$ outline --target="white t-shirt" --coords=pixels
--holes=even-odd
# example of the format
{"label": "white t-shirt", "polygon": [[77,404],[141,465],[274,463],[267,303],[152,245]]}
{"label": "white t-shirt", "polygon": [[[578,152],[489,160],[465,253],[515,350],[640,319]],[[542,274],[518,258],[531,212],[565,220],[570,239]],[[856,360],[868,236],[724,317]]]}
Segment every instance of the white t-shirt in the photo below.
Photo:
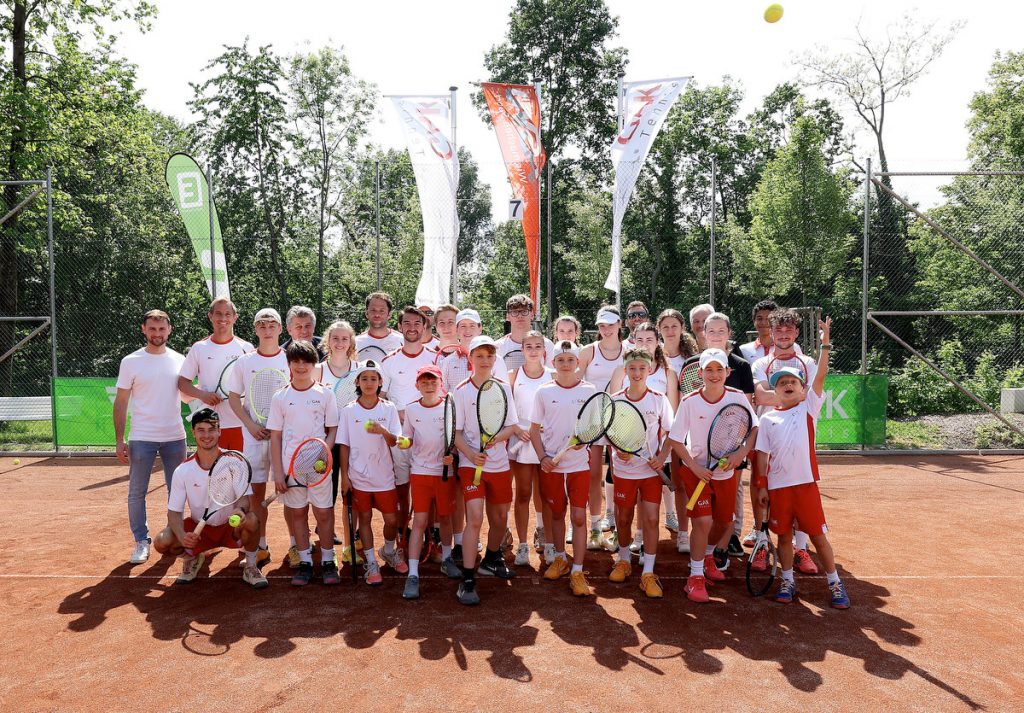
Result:
{"label": "white t-shirt", "polygon": [[440,340],[435,336],[428,342],[424,343],[424,347],[431,351],[435,351],[439,348],[440,344]]}
{"label": "white t-shirt", "polygon": [[403,348],[389,354],[381,363],[380,367],[383,374],[383,392],[388,400],[394,403],[401,413],[405,409],[406,405],[420,398],[420,394],[416,387],[416,374],[420,367],[433,364],[435,355],[423,347],[416,355],[411,356],[405,352]]}
{"label": "white t-shirt", "polygon": [[[229,362],[254,349],[252,344],[235,336],[229,341],[222,343],[214,341],[212,335],[193,344],[187,353],[179,375],[191,381],[198,376],[198,388],[207,391],[214,391],[224,368]],[[229,403],[225,400],[215,408],[221,420],[221,428],[232,428],[241,426],[241,422],[231,409]]]}
{"label": "white t-shirt", "polygon": [[819,479],[815,450],[815,431],[824,399],[812,389],[808,389],[804,400],[789,409],[772,408],[760,417],[756,449],[768,455],[768,489],[771,490],[814,482]]}
{"label": "white t-shirt", "polygon": [[649,374],[646,380],[646,385],[651,390],[666,394],[668,385],[667,380],[667,374],[665,370],[662,366],[658,365],[655,370]]}
{"label": "white t-shirt", "polygon": [[614,476],[626,479],[643,479],[660,475],[647,464],[647,459],[656,454],[660,447],[663,434],[669,431],[673,420],[670,402],[665,395],[648,389],[639,400],[633,401],[627,394],[626,390],[622,390],[613,395],[614,399],[628,401],[638,408],[644,418],[647,429],[647,452],[640,455],[634,455],[627,460],[622,458],[617,449],[612,448],[613,466]]}
{"label": "white t-shirt", "polygon": [[687,359],[682,353],[681,353],[673,357],[666,355],[666,359],[668,360],[670,366],[677,376],[677,378]]}
{"label": "white t-shirt", "polygon": [[[759,357],[751,366],[752,373],[755,384],[767,381],[769,376],[767,372],[770,364],[775,357],[775,353],[773,349],[767,356]],[[807,377],[806,384],[810,385],[813,381],[815,377],[817,369],[816,363],[813,359],[802,354],[797,349],[796,356],[804,365]]]}
{"label": "white t-shirt", "polygon": [[423,405],[422,399],[406,404],[404,421],[402,427],[402,434],[413,440],[410,449],[411,473],[440,476],[443,470],[442,460],[444,456],[444,400],[442,399],[434,406],[429,408]]}
{"label": "white t-shirt", "polygon": [[394,330],[390,330],[388,334],[384,337],[377,337],[371,336],[367,331],[356,336],[356,347],[357,351],[369,346],[375,346],[383,350],[386,355],[402,347],[404,343],[404,338],[402,334]]}
{"label": "white t-shirt", "polygon": [[[479,390],[470,378],[457,387],[453,395],[456,406],[456,430],[462,431],[467,444],[472,448],[479,448],[480,436],[477,414],[477,397]],[[502,472],[510,470],[509,461],[505,440],[486,449],[487,459],[483,467],[485,472]],[[507,412],[505,420],[505,426],[518,423],[519,419],[511,389],[506,382],[497,381],[505,392],[507,403]]]}
{"label": "white t-shirt", "polygon": [[[542,427],[541,437],[545,453],[553,457],[566,447],[574,434],[578,414],[582,405],[598,391],[595,386],[585,381],[580,381],[571,387],[563,387],[554,380],[537,389],[533,407],[531,411],[531,420]],[[560,473],[569,473],[589,471],[589,452],[587,448],[567,451],[553,471]]]}
{"label": "white t-shirt", "polygon": [[[186,502],[188,503],[190,517],[197,522],[202,517],[207,507],[209,470],[201,467],[196,458],[192,456],[180,464],[174,471],[168,498],[167,510],[183,514]],[[212,514],[207,522],[208,526],[216,526],[225,524],[233,511],[233,507],[222,507]],[[252,495],[252,490],[249,486],[244,495]]]}
{"label": "white t-shirt", "polygon": [[[511,351],[522,349],[522,344],[513,340],[511,334],[507,334],[496,341],[497,347],[497,355],[502,358]],[[546,366],[553,367],[554,343],[546,337],[544,338],[545,356],[544,362]]]}
{"label": "white t-shirt", "polygon": [[129,440],[156,442],[177,441],[186,438],[181,413],[181,402],[187,400],[178,390],[178,376],[185,359],[180,353],[168,348],[161,354],[151,354],[141,348],[121,359],[116,388],[131,390],[129,405],[131,417]]}
{"label": "white t-shirt", "polygon": [[[540,376],[534,379],[526,375],[522,368],[514,371],[515,379],[511,384],[511,388],[516,404],[520,427],[527,431],[530,429],[535,396],[540,387],[554,379],[553,369],[545,368]],[[508,446],[511,459],[521,463],[534,464],[540,463],[531,442],[524,442],[515,438],[510,440]]]}
{"label": "white t-shirt", "polygon": [[622,359],[625,352],[624,348],[621,344],[619,351],[613,358],[606,358],[600,347],[600,342],[594,342],[593,347],[593,356],[585,369],[585,380],[603,390],[607,390],[614,372],[616,368],[622,365]]}
{"label": "white t-shirt", "polygon": [[[726,386],[723,396],[715,402],[707,401],[703,387],[686,395],[681,399],[669,436],[673,440],[679,443],[686,443],[688,451],[696,462],[710,468],[711,466],[707,449],[708,434],[715,416],[726,406],[733,403],[740,404],[751,414],[753,428],[758,426],[758,419],[746,396],[739,390]],[[718,480],[725,480],[731,478],[734,471],[730,470],[715,469],[712,478]]]}
{"label": "white t-shirt", "polygon": [[291,385],[282,389],[273,396],[267,424],[267,429],[282,432],[282,467],[287,474],[292,454],[301,442],[310,438],[326,438],[326,428],[338,426],[339,420],[338,408],[334,394],[319,383],[314,382],[308,389],[300,390]]}
{"label": "white t-shirt", "polygon": [[382,435],[368,433],[365,429],[365,422],[374,420],[391,433],[397,435],[401,428],[397,409],[392,402],[380,398],[376,405],[369,409],[356,400],[342,408],[337,443],[348,446],[349,450],[348,475],[353,487],[363,492],[382,492],[396,488],[394,464],[391,451]]}
{"label": "white t-shirt", "polygon": [[276,353],[268,356],[256,351],[250,352],[238,358],[228,380],[227,390],[240,396],[250,416],[255,420],[257,419],[248,403],[248,389],[254,375],[259,371],[266,368],[273,368],[278,369],[287,375],[289,370],[286,354],[283,349],[279,349]]}

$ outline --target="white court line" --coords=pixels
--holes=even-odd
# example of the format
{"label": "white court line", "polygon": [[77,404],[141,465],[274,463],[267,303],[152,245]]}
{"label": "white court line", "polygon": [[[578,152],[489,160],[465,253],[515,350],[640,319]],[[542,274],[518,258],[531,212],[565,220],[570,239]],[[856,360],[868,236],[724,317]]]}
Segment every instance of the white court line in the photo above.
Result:
{"label": "white court line", "polygon": [[[173,573],[158,575],[68,574],[9,573],[0,575],[0,579],[124,579],[154,580],[175,579],[177,575]],[[874,582],[880,580],[989,580],[1020,579],[1019,575],[1002,574],[1000,575],[890,575],[858,576],[856,581]],[[443,575],[420,575],[420,580],[455,580]],[[687,580],[685,575],[659,575],[660,580]],[[291,575],[268,575],[267,580],[291,580]],[[217,574],[211,577],[201,577],[201,579],[233,579],[220,574],[220,569]],[[405,579],[405,575],[397,576],[384,576],[384,579],[400,581]],[[492,577],[482,577],[478,575],[476,580],[485,580],[507,581]],[[800,578],[805,581],[815,577],[823,577],[823,575],[804,576]],[[531,578],[524,574],[515,579],[527,581]],[[351,580],[351,575],[342,575],[343,583]],[[738,577],[734,580],[738,582],[742,580]]]}

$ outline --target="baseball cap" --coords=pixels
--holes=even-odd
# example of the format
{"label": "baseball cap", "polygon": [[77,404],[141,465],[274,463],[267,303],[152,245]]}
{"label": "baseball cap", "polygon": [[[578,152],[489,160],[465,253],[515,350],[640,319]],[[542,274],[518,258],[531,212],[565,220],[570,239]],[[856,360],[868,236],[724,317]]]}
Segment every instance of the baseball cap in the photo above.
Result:
{"label": "baseball cap", "polygon": [[482,347],[489,346],[495,349],[497,348],[495,341],[490,336],[484,335],[480,335],[473,338],[469,346],[469,353],[471,354],[476,349]]}
{"label": "baseball cap", "polygon": [[786,375],[795,377],[799,380],[801,384],[805,383],[802,371],[794,367],[783,367],[769,377],[769,385],[774,388],[781,377]]}
{"label": "baseball cap", "polygon": [[723,350],[715,348],[708,348],[700,355],[699,362],[699,367],[702,369],[706,368],[709,363],[716,362],[724,368],[729,368],[728,360],[728,356]]}
{"label": "baseball cap", "polygon": [[455,321],[457,326],[462,320],[468,319],[478,324],[482,324],[482,321],[478,312],[474,309],[467,308],[462,310],[457,313]]}
{"label": "baseball cap", "polygon": [[261,321],[274,321],[282,325],[282,320],[280,315],[275,309],[268,307],[259,310],[254,317],[254,324],[255,324]]}
{"label": "baseball cap", "polygon": [[353,378],[357,379],[363,373],[372,371],[383,377],[382,372],[377,362],[373,360],[367,360],[363,362],[360,362],[356,370]]}
{"label": "baseball cap", "polygon": [[207,422],[219,425],[220,421],[220,416],[216,411],[210,408],[202,408],[191,415],[191,426],[194,427],[200,423]]}
{"label": "baseball cap", "polygon": [[442,375],[440,369],[435,365],[431,364],[429,365],[424,365],[417,370],[416,377],[417,382],[421,377],[429,375],[441,379]]}
{"label": "baseball cap", "polygon": [[563,340],[555,343],[552,359],[562,354],[571,354],[577,358],[579,357],[579,348],[571,342],[567,340]]}
{"label": "baseball cap", "polygon": [[596,318],[596,324],[601,324],[610,325],[615,324],[621,321],[621,316],[607,309],[602,309],[598,311]]}

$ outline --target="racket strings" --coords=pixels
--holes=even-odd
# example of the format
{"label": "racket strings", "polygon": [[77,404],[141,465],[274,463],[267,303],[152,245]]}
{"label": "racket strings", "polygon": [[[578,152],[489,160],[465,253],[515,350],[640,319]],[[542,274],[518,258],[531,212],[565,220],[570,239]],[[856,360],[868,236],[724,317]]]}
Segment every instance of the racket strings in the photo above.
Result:
{"label": "racket strings", "polygon": [[454,442],[456,427],[456,414],[454,400],[450,395],[446,395],[444,406],[444,434],[446,450],[450,450]]}
{"label": "racket strings", "polygon": [[612,419],[614,412],[614,407],[610,398],[596,398],[591,400],[585,405],[577,423],[576,436],[581,441],[593,441],[600,437],[607,429]]}
{"label": "racket strings", "polygon": [[334,392],[337,404],[340,408],[345,406],[355,400],[358,395],[355,379],[346,375],[337,380],[334,385]]}
{"label": "racket strings", "polygon": [[288,383],[284,374],[277,369],[260,371],[254,377],[249,388],[251,404],[254,412],[258,417],[266,417],[269,413],[273,396]]}
{"label": "racket strings", "polygon": [[750,429],[750,415],[742,405],[732,405],[727,407],[714,419],[709,436],[709,445],[710,455],[716,459],[723,457],[731,453],[741,446]]}
{"label": "racket strings", "polygon": [[232,504],[244,495],[250,479],[249,467],[240,457],[222,455],[211,470],[208,485],[208,496],[215,503],[221,506],[226,506]]}
{"label": "racket strings", "polygon": [[[323,480],[330,454],[324,444],[317,442],[310,442],[300,446],[294,454],[292,462],[292,475],[295,481],[303,485],[314,485]],[[317,471],[318,462],[322,469]]]}
{"label": "racket strings", "polygon": [[521,350],[513,350],[503,356],[503,361],[510,371],[518,369],[524,366],[525,362],[525,356]]}
{"label": "racket strings", "polygon": [[504,426],[505,418],[507,414],[507,402],[505,393],[502,387],[495,381],[487,381],[482,387],[478,395],[477,406],[478,419],[482,432],[490,436],[496,435]]}
{"label": "racket strings", "polygon": [[[620,401],[615,409],[614,416],[605,434],[615,447],[622,451],[635,453],[641,449],[645,443],[646,437],[646,425],[640,412],[629,403]],[[628,404],[628,407],[623,407],[622,404]]]}
{"label": "racket strings", "polygon": [[680,387],[686,394],[702,387],[703,383],[699,371],[699,365],[696,361],[691,364],[684,366],[680,374]]}

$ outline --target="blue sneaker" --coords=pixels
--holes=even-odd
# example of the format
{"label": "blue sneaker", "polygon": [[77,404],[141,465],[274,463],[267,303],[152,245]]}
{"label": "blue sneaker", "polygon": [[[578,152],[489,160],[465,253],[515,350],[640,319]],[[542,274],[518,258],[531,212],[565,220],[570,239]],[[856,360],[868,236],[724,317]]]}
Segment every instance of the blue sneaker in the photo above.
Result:
{"label": "blue sneaker", "polygon": [[835,583],[828,586],[831,594],[831,607],[838,609],[846,609],[850,607],[850,600],[843,584],[840,580]]}
{"label": "blue sneaker", "polygon": [[776,602],[787,604],[792,602],[795,596],[796,590],[795,582],[788,581],[783,579],[780,583],[774,598]]}

